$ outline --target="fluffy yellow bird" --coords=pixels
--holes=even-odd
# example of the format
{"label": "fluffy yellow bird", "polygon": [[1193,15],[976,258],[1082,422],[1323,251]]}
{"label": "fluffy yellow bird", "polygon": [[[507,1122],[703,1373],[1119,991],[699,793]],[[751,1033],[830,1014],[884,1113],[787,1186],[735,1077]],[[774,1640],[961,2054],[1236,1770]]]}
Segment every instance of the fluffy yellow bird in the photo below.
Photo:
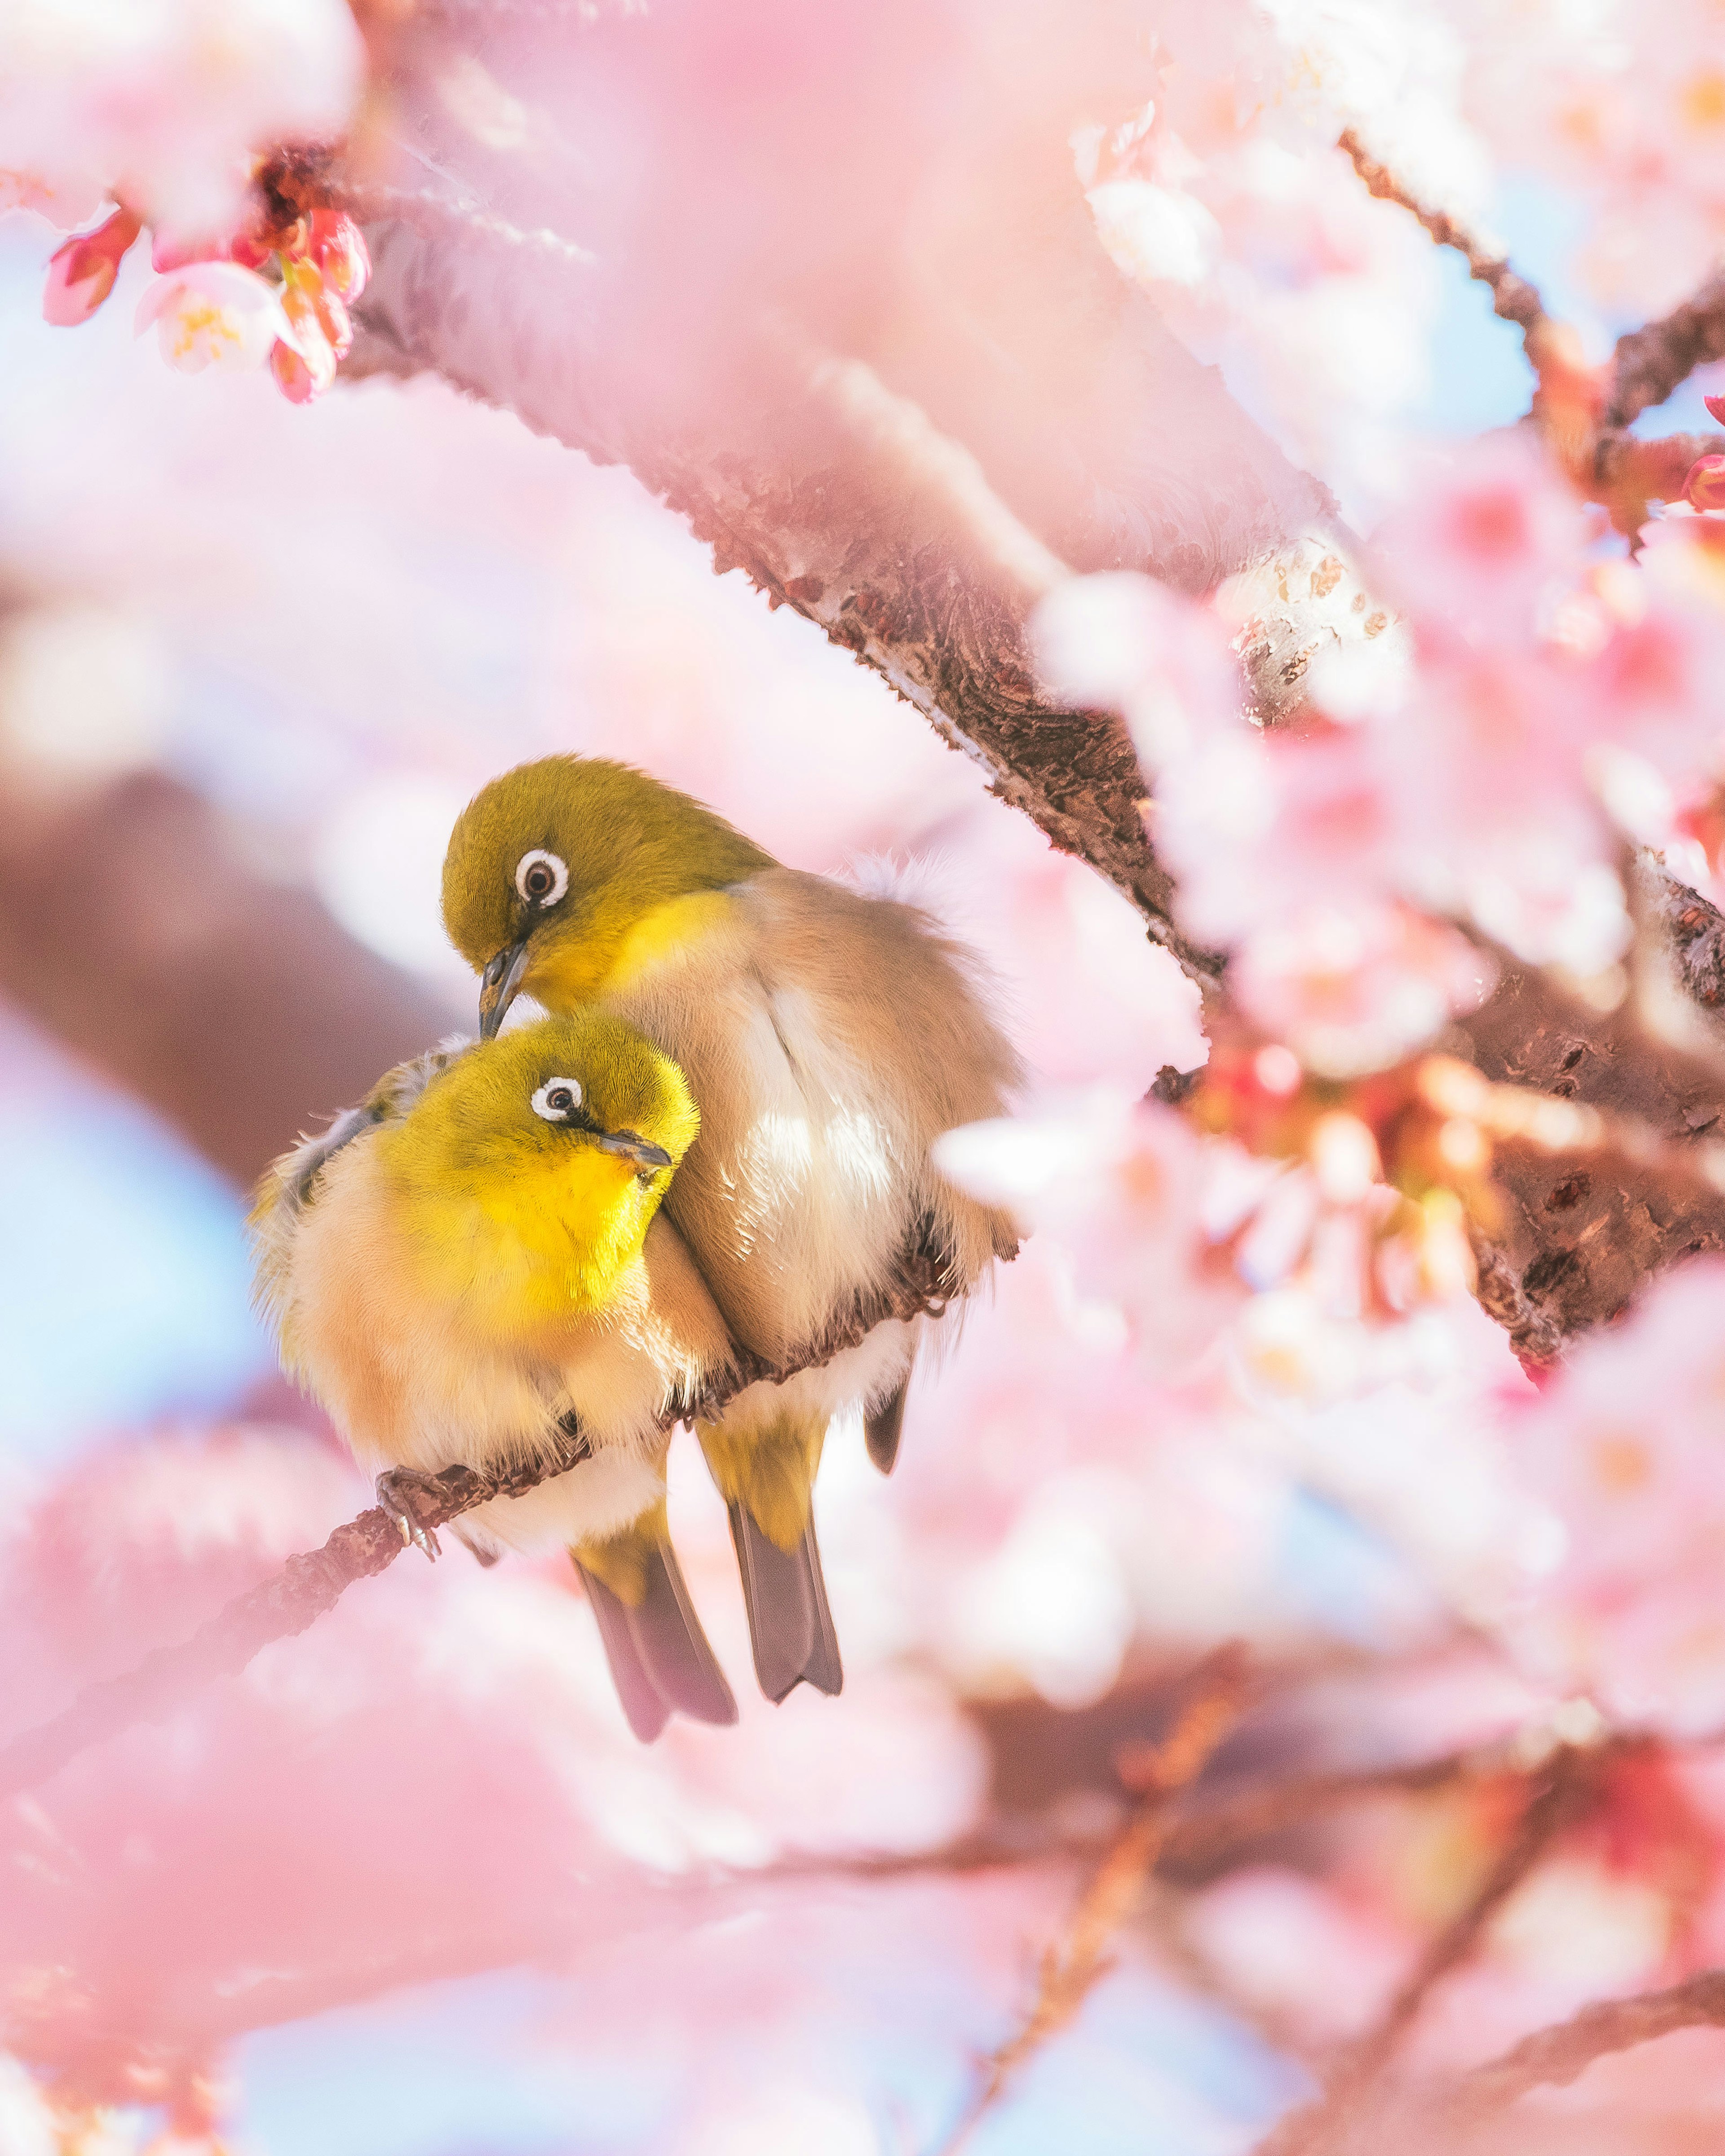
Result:
{"label": "fluffy yellow bird", "polygon": [[665,1502],[665,1415],[732,1365],[732,1347],[721,1317],[660,1203],[700,1125],[685,1079],[671,1061],[616,1019],[591,1009],[515,1031],[500,1041],[430,1055],[389,1073],[366,1102],[277,1162],[261,1183],[253,1215],[259,1303],[275,1327],[285,1366],[325,1405],[361,1462],[370,1469],[428,1475],[460,1461],[478,1468],[541,1458],[571,1415],[592,1450],[587,1461],[516,1496],[495,1498],[465,1516],[457,1531],[481,1556],[564,1543],[583,1575],[629,1721],[649,1742],[674,1708],[706,1722],[734,1722],[736,1704],[694,1610],[669,1539]]}
{"label": "fluffy yellow bird", "polygon": [[[487,785],[457,821],[444,865],[443,911],[451,939],[481,975],[480,1029],[490,1035],[520,991],[560,1013],[596,1003],[634,1025],[684,1070],[701,1108],[701,1130],[665,1201],[735,1338],[779,1368],[870,1306],[909,1249],[935,1256],[947,1295],[962,1296],[1016,1243],[1009,1220],[952,1189],[931,1167],[931,1143],[952,1126],[1000,1115],[1019,1075],[1016,1058],[991,1015],[975,962],[915,907],[783,867],[707,808],[636,770],[608,761],[560,755],[521,767]],[[801,1680],[834,1693],[842,1671],[816,1544],[810,1496],[825,1433],[835,1412],[860,1406],[872,1458],[890,1471],[898,1448],[906,1388],[924,1321],[879,1325],[863,1345],[780,1386],[756,1384],[699,1435],[730,1512],[762,1691],[779,1701]]]}

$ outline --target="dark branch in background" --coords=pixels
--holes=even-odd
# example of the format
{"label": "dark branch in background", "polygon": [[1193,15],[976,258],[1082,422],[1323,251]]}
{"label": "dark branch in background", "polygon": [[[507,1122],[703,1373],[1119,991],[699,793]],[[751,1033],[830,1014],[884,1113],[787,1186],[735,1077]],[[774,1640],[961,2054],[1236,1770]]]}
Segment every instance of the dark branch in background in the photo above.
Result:
{"label": "dark branch in background", "polygon": [[[347,1587],[386,1569],[413,1537],[434,1548],[435,1531],[482,1502],[521,1494],[591,1457],[586,1440],[572,1423],[564,1424],[560,1448],[483,1472],[457,1464],[433,1476],[408,1477],[398,1501],[411,1525],[382,1507],[371,1508],[333,1532],[321,1550],[290,1557],[275,1577],[235,1599],[179,1645],[157,1650],[131,1671],[90,1686],[52,1722],[20,1734],[0,1749],[0,1801],[46,1779],[77,1753],[140,1722],[160,1719],[214,1678],[239,1672],[268,1642],[299,1633],[333,1607]],[[833,1326],[805,1355],[776,1370],[750,1354],[738,1355],[736,1367],[693,1400],[680,1401],[660,1419],[667,1430],[685,1420],[711,1419],[750,1383],[778,1382],[859,1344],[876,1325],[891,1319],[907,1319],[939,1307],[942,1284],[937,1261],[918,1252],[901,1260],[898,1279],[869,1306],[859,1306],[847,1323]]]}

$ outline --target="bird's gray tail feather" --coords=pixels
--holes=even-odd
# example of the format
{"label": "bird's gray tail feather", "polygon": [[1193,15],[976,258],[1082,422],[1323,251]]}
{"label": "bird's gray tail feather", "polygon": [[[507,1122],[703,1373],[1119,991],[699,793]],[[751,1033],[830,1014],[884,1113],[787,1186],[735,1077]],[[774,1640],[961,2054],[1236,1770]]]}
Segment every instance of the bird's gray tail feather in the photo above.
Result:
{"label": "bird's gray tail feather", "polygon": [[895,1466],[901,1438],[909,1377],[908,1372],[886,1400],[866,1414],[865,1419],[865,1434],[868,1455],[881,1475],[890,1475]]}
{"label": "bird's gray tail feather", "polygon": [[673,1710],[710,1723],[729,1724],[738,1719],[735,1699],[697,1617],[673,1550],[667,1544],[655,1547],[646,1560],[644,1594],[637,1605],[625,1601],[578,1558],[574,1559],[598,1621],[616,1688],[633,1732],[644,1743],[655,1740]]}
{"label": "bird's gray tail feather", "polygon": [[740,1502],[729,1506],[731,1526],[741,1573],[757,1676],[763,1694],[780,1704],[798,1683],[805,1681],[824,1694],[837,1695],[844,1681],[838,1642],[829,1605],[812,1516],[797,1547],[787,1553],[769,1538]]}

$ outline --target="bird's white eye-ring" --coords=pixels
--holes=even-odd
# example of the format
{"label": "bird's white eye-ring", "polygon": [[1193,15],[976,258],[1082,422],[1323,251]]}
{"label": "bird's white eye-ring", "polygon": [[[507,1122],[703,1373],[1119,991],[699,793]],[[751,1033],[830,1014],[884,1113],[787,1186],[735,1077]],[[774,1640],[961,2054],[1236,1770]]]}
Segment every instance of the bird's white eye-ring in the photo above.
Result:
{"label": "bird's white eye-ring", "polygon": [[542,848],[527,851],[518,862],[515,877],[516,887],[524,901],[542,908],[558,902],[568,888],[568,870],[562,859]]}
{"label": "bird's white eye-ring", "polygon": [[567,1122],[579,1106],[583,1098],[582,1088],[577,1081],[566,1077],[552,1077],[547,1080],[532,1095],[531,1104],[535,1113],[548,1122]]}

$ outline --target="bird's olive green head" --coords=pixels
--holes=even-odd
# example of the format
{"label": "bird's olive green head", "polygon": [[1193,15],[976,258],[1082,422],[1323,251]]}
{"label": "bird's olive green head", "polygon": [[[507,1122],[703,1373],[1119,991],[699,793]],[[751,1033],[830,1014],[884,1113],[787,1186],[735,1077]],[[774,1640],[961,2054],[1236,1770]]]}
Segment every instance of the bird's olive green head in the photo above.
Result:
{"label": "bird's olive green head", "polygon": [[382,1162],[412,1245],[429,1280],[467,1301],[501,1299],[492,1322],[540,1318],[570,1306],[596,1307],[604,1303],[621,1268],[639,1252],[654,1214],[699,1127],[699,1115],[680,1070],[629,1027],[591,1007],[572,1016],[548,1018],[468,1050],[432,1079],[406,1115],[378,1132]]}
{"label": "bird's olive green head", "polygon": [[481,975],[480,1031],[490,1038],[516,993],[525,990],[552,1009],[567,1011],[601,993],[651,950],[671,943],[691,925],[698,902],[773,865],[772,858],[702,804],[629,766],[567,754],[521,766],[489,783],[461,814],[452,834],[444,870],[443,912],[450,940]]}

